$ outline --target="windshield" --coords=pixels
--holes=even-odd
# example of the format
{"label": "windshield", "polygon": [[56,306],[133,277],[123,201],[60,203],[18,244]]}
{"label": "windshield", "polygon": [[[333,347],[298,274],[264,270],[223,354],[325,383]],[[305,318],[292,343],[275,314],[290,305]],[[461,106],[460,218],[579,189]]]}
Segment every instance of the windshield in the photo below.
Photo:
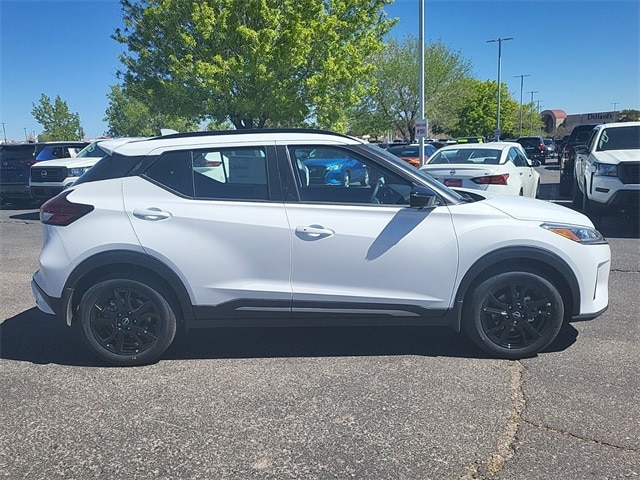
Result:
{"label": "windshield", "polygon": [[98,142],[93,142],[87,146],[78,153],[77,157],[94,157],[101,158],[108,154],[98,146]]}
{"label": "windshield", "polygon": [[619,150],[634,149],[640,149],[640,125],[636,126],[630,126],[611,128],[605,128],[599,138],[597,147],[597,151]]}
{"label": "windshield", "polygon": [[427,164],[431,165],[438,164],[498,164],[500,160],[501,151],[497,149],[482,148],[447,148],[437,152],[428,160]]}

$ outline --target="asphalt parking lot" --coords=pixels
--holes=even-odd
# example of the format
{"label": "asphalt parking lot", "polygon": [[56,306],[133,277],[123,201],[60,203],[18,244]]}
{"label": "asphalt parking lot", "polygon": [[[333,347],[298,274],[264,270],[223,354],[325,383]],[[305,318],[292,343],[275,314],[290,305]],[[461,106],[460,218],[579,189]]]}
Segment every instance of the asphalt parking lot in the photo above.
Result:
{"label": "asphalt parking lot", "polygon": [[[75,331],[36,309],[29,286],[42,239],[37,210],[15,210],[9,206],[0,208],[0,272],[2,280],[0,310],[0,477],[11,479],[175,479],[546,479],[623,479],[640,477],[640,232],[639,218],[605,218],[600,228],[611,245],[610,309],[596,320],[565,325],[558,338],[541,356],[521,361],[489,359],[463,337],[445,329],[391,328],[228,329],[203,332],[180,339],[157,364],[135,368],[103,368],[79,341]],[[542,178],[541,198],[557,201],[557,163],[539,167]]]}

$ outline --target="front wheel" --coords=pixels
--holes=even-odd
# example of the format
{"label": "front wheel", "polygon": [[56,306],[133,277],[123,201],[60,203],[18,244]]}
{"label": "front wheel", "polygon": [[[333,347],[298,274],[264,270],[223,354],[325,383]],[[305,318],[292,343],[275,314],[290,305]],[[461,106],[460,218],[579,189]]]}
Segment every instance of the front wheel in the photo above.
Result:
{"label": "front wheel", "polygon": [[510,359],[516,359],[530,357],[541,351],[555,339],[562,326],[564,314],[564,305],[561,297],[554,285],[539,275],[527,272],[506,272],[491,277],[481,282],[469,296],[470,306],[465,312],[465,329],[470,338],[481,348],[493,356]]}
{"label": "front wheel", "polygon": [[156,361],[165,351],[173,341],[176,331],[176,318],[170,305],[154,286],[125,278],[118,278],[100,281],[85,292],[79,306],[79,317],[84,338],[91,349],[110,364],[121,366],[129,366],[147,364]]}

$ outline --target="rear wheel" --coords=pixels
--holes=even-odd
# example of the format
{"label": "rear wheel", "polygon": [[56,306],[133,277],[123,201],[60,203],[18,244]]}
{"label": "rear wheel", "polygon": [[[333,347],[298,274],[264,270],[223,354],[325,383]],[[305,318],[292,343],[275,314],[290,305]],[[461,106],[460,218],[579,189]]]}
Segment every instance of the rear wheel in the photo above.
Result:
{"label": "rear wheel", "polygon": [[469,296],[470,306],[465,312],[465,329],[470,338],[483,350],[496,357],[515,359],[530,357],[541,351],[555,339],[562,326],[564,314],[564,305],[558,290],[547,280],[539,275],[527,272],[507,272],[490,277],[479,284]]}
{"label": "rear wheel", "polygon": [[117,278],[100,281],[83,295],[79,308],[79,316],[83,335],[89,347],[103,359],[113,365],[128,366],[147,364],[156,361],[173,341],[176,331],[176,318],[170,305],[154,286],[127,278]]}

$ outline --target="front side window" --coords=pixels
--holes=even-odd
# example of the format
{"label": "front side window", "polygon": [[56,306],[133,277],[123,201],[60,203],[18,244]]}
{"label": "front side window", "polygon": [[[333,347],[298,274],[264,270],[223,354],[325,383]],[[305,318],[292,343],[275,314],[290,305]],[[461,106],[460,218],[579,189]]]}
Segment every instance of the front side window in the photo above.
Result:
{"label": "front side window", "polygon": [[338,147],[324,146],[295,146],[288,149],[301,200],[309,202],[359,204],[408,204],[412,186],[411,182],[370,160]]}
{"label": "front side window", "polygon": [[146,177],[182,195],[198,199],[269,200],[267,177],[266,155],[263,148],[251,148],[223,148],[176,151],[164,153],[145,173]]}

